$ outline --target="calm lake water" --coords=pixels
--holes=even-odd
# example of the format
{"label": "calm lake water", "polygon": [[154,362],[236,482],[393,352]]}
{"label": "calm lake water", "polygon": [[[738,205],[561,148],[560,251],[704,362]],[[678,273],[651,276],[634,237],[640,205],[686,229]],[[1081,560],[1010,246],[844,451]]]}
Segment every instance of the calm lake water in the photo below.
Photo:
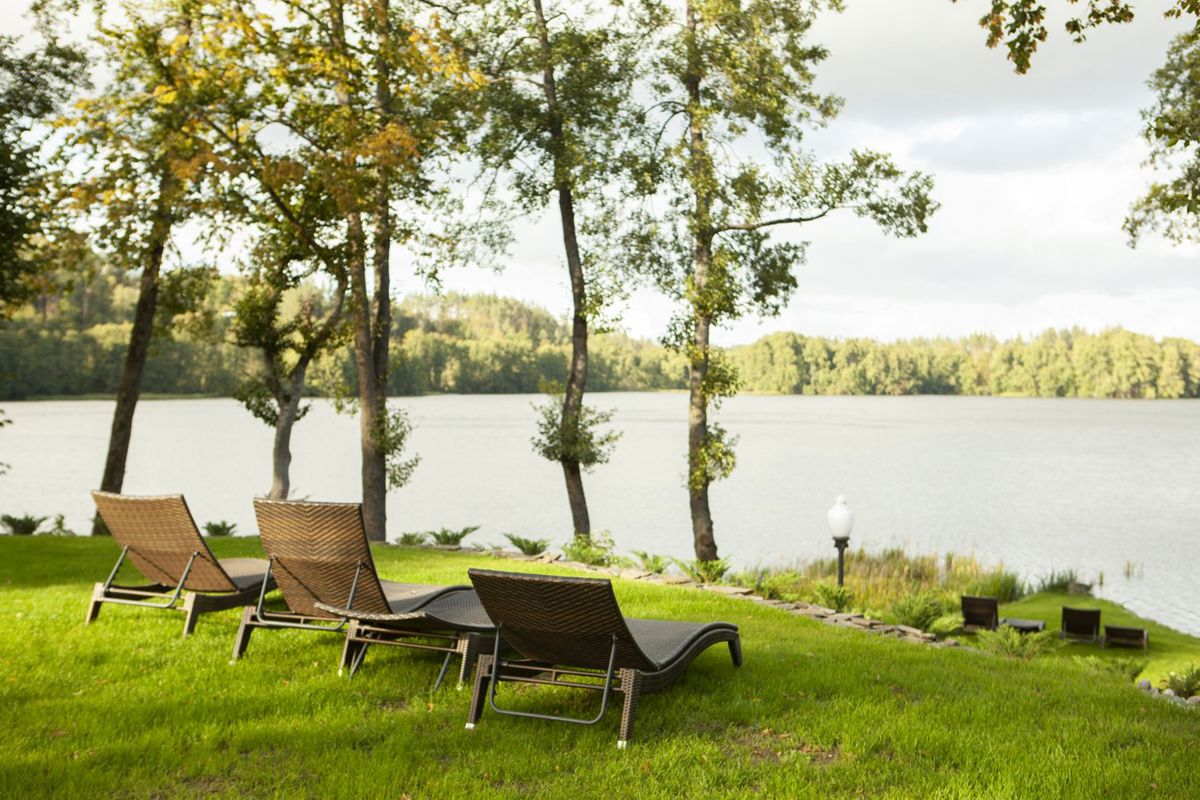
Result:
{"label": "calm lake water", "polygon": [[[923,397],[737,397],[724,405],[719,418],[740,441],[735,475],[714,487],[712,496],[719,550],[741,564],[779,565],[833,553],[824,513],[839,492],[847,495],[858,516],[851,545],[875,549],[899,545],[912,552],[969,553],[1035,578],[1053,569],[1076,568],[1087,580],[1105,579],[1101,593],[1171,626],[1200,633],[1200,402],[1109,401]],[[501,543],[505,532],[566,541],[570,519],[559,469],[531,452],[535,396],[446,396],[397,399],[418,425],[411,444],[422,460],[410,484],[389,496],[389,533],[482,524],[468,542]],[[232,400],[165,400],[139,404],[125,489],[129,493],[185,493],[198,521],[231,519],[242,533],[255,532],[251,497],[269,487],[271,431]],[[621,551],[644,550],[684,557],[692,554],[684,474],[687,398],[680,393],[593,395],[596,406],[615,409],[614,426],[624,432],[612,460],[586,478],[594,530],[609,530]],[[69,526],[85,531],[92,511],[88,491],[99,483],[113,404],[109,400],[3,404],[14,425],[0,432],[0,459],[13,467],[0,481],[0,510],[6,513],[66,514]],[[355,500],[359,493],[357,422],[320,401],[294,431],[294,496],[328,500]],[[1135,565],[1133,578],[1125,577],[1126,561]]]}

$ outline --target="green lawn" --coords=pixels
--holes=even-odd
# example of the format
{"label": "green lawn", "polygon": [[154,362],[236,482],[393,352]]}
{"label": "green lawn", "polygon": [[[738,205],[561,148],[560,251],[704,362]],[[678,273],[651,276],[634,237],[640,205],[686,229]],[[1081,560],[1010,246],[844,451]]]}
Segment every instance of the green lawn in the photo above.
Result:
{"label": "green lawn", "polygon": [[1146,666],[1139,677],[1151,679],[1156,685],[1171,671],[1181,671],[1192,665],[1200,665],[1200,639],[1137,616],[1120,605],[1106,600],[1055,593],[1040,593],[1001,607],[1001,616],[1045,620],[1047,630],[1058,632],[1061,627],[1061,607],[1101,608],[1101,625],[1111,624],[1147,628],[1151,642],[1148,652],[1144,657],[1141,650],[1129,648],[1102,648],[1095,644],[1079,642],[1065,642],[1051,654],[1059,657],[1094,656],[1104,659],[1126,659],[1145,662]]}
{"label": "green lawn", "polygon": [[[757,605],[692,590],[617,581],[615,590],[630,615],[731,620],[742,626],[746,665],[735,671],[723,646],[707,652],[673,690],[644,698],[629,750],[615,749],[617,713],[589,728],[485,715],[475,732],[464,731],[467,692],[429,691],[440,659],[394,648],[376,648],[352,682],[335,674],[341,644],[335,636],[259,630],[244,661],[228,664],[239,612],[227,611],[202,618],[192,639],[180,640],[181,616],[108,605],[94,626],[81,625],[91,583],[104,577],[117,552],[106,540],[1,537],[0,559],[0,797],[381,797],[589,797],[986,798],[1197,797],[1200,793],[1200,713],[1147,697],[1117,678],[1056,657],[1023,664],[974,652],[923,647],[822,624]],[[533,570],[525,562],[499,562],[481,555],[385,547],[376,552],[382,575],[411,581],[460,582],[473,563]],[[506,688],[509,702],[528,709],[587,712],[596,698],[558,690]],[[218,555],[253,555],[255,539],[217,541]],[[1053,599],[1035,599],[1004,611],[1032,616],[1040,609],[1052,618]],[[1158,630],[1151,643],[1167,646]]]}

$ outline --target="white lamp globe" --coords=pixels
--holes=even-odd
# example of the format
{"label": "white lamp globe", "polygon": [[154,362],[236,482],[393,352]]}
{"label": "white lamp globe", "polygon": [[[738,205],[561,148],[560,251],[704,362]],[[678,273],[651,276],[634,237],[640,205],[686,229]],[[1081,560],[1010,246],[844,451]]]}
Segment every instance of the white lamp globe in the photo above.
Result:
{"label": "white lamp globe", "polygon": [[838,495],[833,506],[827,511],[827,518],[829,526],[834,538],[848,538],[854,525],[854,513],[848,504],[844,495]]}

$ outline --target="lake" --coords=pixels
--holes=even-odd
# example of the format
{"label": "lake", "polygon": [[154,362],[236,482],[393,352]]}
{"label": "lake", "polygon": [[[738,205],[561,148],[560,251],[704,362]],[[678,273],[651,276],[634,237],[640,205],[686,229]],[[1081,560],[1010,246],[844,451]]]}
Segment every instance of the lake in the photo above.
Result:
{"label": "lake", "polygon": [[[1075,568],[1088,581],[1104,580],[1099,593],[1169,625],[1200,635],[1200,402],[934,397],[847,397],[745,396],[726,401],[717,418],[739,438],[737,471],[712,489],[717,546],[740,565],[778,565],[834,554],[824,514],[838,493],[846,494],[858,517],[850,543],[870,549],[901,546],[914,553],[970,553],[1034,579],[1055,569]],[[397,398],[416,424],[411,446],[422,460],[409,486],[389,494],[389,533],[481,524],[467,542],[502,544],[505,531],[565,542],[571,527],[560,468],[537,457],[530,447],[537,397],[506,395]],[[144,401],[138,407],[125,489],[129,494],[184,492],[198,521],[231,520],[242,534],[255,532],[251,497],[269,488],[271,430],[230,399]],[[591,396],[595,406],[615,409],[613,425],[624,433],[610,462],[585,477],[594,530],[609,530],[621,551],[644,550],[681,557],[692,555],[685,475],[686,395],[674,393],[617,393]],[[110,401],[4,403],[13,425],[0,431],[0,459],[12,468],[0,481],[0,512],[66,515],[69,527],[86,531],[92,510],[88,491],[99,484],[113,405]],[[359,494],[358,423],[320,400],[294,430],[293,496],[325,500],[356,500]]]}

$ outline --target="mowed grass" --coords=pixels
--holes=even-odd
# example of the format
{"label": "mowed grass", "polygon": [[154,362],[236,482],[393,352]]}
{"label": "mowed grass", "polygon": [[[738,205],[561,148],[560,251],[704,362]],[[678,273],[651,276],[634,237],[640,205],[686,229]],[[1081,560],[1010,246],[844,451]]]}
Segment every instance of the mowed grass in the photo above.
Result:
{"label": "mowed grass", "polygon": [[[1200,793],[1200,714],[1143,695],[1125,682],[1057,657],[1022,663],[968,651],[923,647],[816,623],[781,611],[694,590],[616,581],[616,592],[628,615],[737,622],[743,631],[746,664],[735,671],[724,646],[707,651],[672,690],[644,698],[629,749],[616,750],[617,713],[592,728],[485,715],[476,731],[464,731],[469,693],[448,688],[430,691],[440,658],[394,648],[375,648],[353,681],[336,676],[340,638],[303,632],[258,631],[243,662],[228,663],[239,612],[232,610],[202,617],[192,639],[180,640],[181,615],[108,605],[92,627],[81,624],[91,584],[104,578],[118,550],[109,540],[2,537],[0,549],[0,797],[172,798],[233,797],[321,798],[590,797],[983,798],[1197,797]],[[545,567],[473,554],[381,546],[375,553],[382,576],[410,581],[463,582],[471,564],[553,572]],[[589,693],[505,687],[501,701],[528,710],[590,714],[598,699]],[[256,555],[256,539],[216,540],[218,556]]]}
{"label": "mowed grass", "polygon": [[1193,665],[1200,665],[1200,639],[1140,617],[1116,603],[1092,597],[1043,592],[1000,607],[1001,616],[1044,620],[1048,631],[1061,631],[1062,606],[1101,610],[1101,634],[1105,625],[1139,627],[1148,630],[1150,647],[1144,656],[1141,649],[1120,647],[1102,648],[1096,643],[1066,641],[1048,654],[1062,658],[1094,656],[1106,660],[1126,660],[1146,663],[1139,677],[1149,679],[1157,685],[1171,671],[1180,672]]}

